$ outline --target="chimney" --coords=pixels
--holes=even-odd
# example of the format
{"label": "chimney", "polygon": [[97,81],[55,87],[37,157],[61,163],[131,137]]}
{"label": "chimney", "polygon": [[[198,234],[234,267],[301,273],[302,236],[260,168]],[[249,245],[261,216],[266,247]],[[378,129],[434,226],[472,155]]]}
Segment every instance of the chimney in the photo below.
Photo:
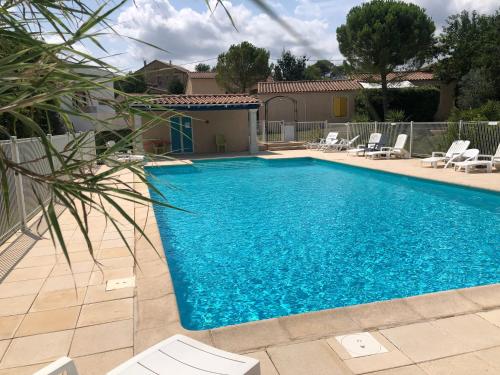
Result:
{"label": "chimney", "polygon": [[172,60],[169,60],[169,65],[172,65]]}

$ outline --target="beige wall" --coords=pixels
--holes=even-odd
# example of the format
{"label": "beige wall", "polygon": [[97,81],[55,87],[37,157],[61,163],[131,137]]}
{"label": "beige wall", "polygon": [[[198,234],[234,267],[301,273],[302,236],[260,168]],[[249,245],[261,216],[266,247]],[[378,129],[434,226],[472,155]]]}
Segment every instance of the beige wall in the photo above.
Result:
{"label": "beige wall", "polygon": [[215,78],[189,78],[186,88],[186,94],[226,94],[226,90],[222,87],[218,85]]}
{"label": "beige wall", "polygon": [[[357,92],[351,91],[343,91],[332,93],[312,93],[290,94],[282,94],[285,96],[297,99],[297,121],[322,121],[326,120],[329,122],[348,122],[354,114],[354,99]],[[268,120],[271,121],[279,120],[294,121],[294,107],[292,101],[278,98],[271,101],[268,105]],[[343,96],[348,97],[348,115],[345,117],[335,117],[333,111],[333,100],[334,96]],[[262,104],[266,100],[279,94],[259,94],[257,95]],[[259,120],[265,120],[265,114],[264,105],[262,105],[259,112]]]}
{"label": "beige wall", "polygon": [[[223,134],[226,140],[227,152],[242,152],[248,150],[249,138],[248,110],[218,110],[216,111],[187,111],[183,112],[183,116],[188,116],[192,118],[193,135],[194,153],[216,153],[215,138],[215,134]],[[148,120],[143,118],[142,123],[152,127],[144,133],[143,137],[145,150],[153,153],[152,144],[147,140],[160,139],[168,144],[168,150],[170,150],[170,127],[167,121],[156,122],[156,125],[149,125]],[[166,119],[173,115],[172,112],[154,113]]]}
{"label": "beige wall", "polygon": [[188,73],[175,67],[157,60],[155,60],[139,70],[138,72],[142,72],[144,75],[145,81],[147,85],[152,93],[163,93],[168,90],[171,81],[175,78],[179,79],[183,84],[185,88],[188,80]]}

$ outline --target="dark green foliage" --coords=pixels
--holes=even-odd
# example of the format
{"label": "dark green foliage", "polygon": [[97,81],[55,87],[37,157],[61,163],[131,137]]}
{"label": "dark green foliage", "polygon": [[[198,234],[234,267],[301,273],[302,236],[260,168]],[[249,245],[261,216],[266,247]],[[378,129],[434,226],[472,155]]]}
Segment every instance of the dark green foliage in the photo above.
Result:
{"label": "dark green foliage", "polygon": [[458,85],[458,95],[456,103],[459,109],[470,109],[479,107],[489,99],[494,98],[495,92],[493,82],[487,78],[488,74],[484,69],[473,69],[461,78]]}
{"label": "dark green foliage", "polygon": [[319,67],[315,65],[311,65],[307,67],[305,71],[305,79],[308,80],[321,80],[323,77],[322,73]]}
{"label": "dark green foliage", "polygon": [[364,72],[379,74],[381,79],[383,104],[384,112],[388,111],[387,88],[387,74],[393,71],[398,67],[403,67],[416,69],[422,65],[433,53],[435,25],[424,9],[414,4],[401,1],[373,0],[370,2],[364,3],[351,9],[347,16],[346,23],[337,28],[337,36],[340,52],[346,57],[349,64],[355,69]]}
{"label": "dark green foliage", "polygon": [[234,93],[242,93],[247,92],[259,81],[266,80],[270,73],[269,62],[269,52],[262,48],[258,48],[246,41],[238,45],[232,45],[227,52],[219,55],[216,69],[217,77],[216,75],[217,82],[221,85],[228,91]]}
{"label": "dark green foliage", "polygon": [[439,77],[446,82],[459,81],[472,70],[480,69],[485,80],[491,82],[494,91],[490,98],[500,100],[500,10],[491,15],[482,15],[476,12],[469,13],[465,11],[450,17],[439,39],[440,60],[436,66]]}
{"label": "dark green foliage", "polygon": [[461,110],[457,109],[453,110],[448,120],[451,121],[457,121],[461,120],[468,121],[500,121],[500,101],[487,101],[486,103],[477,108]]}
{"label": "dark green foliage", "polygon": [[175,94],[173,95],[183,94],[185,89],[184,85],[180,80],[179,78],[175,77],[169,82],[168,89],[169,94]]}
{"label": "dark green foliage", "polygon": [[347,63],[339,66],[334,64],[328,60],[317,60],[314,64],[310,65],[306,68],[305,75],[305,79],[310,80],[333,79],[343,79],[347,77],[347,69],[348,71]]}
{"label": "dark green foliage", "polygon": [[211,69],[210,65],[202,63],[200,63],[195,66],[195,71],[198,72],[210,72],[212,68]]}
{"label": "dark green foliage", "polygon": [[[402,121],[402,113],[404,116],[404,121],[432,121],[439,105],[440,91],[434,87],[414,87],[416,88],[393,89],[388,89],[388,96],[389,108],[387,121]],[[357,97],[355,105],[357,116],[361,118],[367,118],[373,121],[382,121],[382,91],[379,89],[363,90]]]}
{"label": "dark green foliage", "polygon": [[130,72],[121,79],[114,81],[114,86],[115,90],[121,91],[127,93],[146,93],[147,87],[145,80],[144,75]]}
{"label": "dark green foliage", "polygon": [[296,56],[291,53],[291,51],[287,51],[283,50],[281,56],[277,61],[277,63],[274,67],[274,71],[273,78],[278,81],[291,81],[304,80],[306,77],[306,63],[307,59],[306,56]]}

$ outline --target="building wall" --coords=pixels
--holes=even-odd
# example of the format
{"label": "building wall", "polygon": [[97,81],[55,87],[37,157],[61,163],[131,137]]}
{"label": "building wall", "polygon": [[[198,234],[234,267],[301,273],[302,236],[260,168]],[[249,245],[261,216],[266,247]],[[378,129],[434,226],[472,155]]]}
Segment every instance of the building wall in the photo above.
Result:
{"label": "building wall", "polygon": [[215,78],[189,78],[186,88],[186,94],[226,94],[226,90],[223,87],[219,86]]}
{"label": "building wall", "polygon": [[[268,99],[278,95],[282,95],[297,100],[297,121],[316,121],[341,122],[346,122],[350,120],[354,114],[354,101],[356,92],[352,91],[340,91],[332,93],[306,93],[284,94],[257,94],[259,100],[263,103]],[[275,121],[282,120],[289,121],[294,121],[294,106],[292,101],[280,98],[277,98],[268,103],[268,121]],[[343,117],[335,117],[333,109],[333,100],[334,96],[347,97],[348,101],[348,105],[347,116]],[[265,120],[265,109],[263,104],[259,111],[259,120]]]}
{"label": "building wall", "polygon": [[151,93],[167,93],[171,81],[178,78],[183,84],[185,88],[188,80],[188,75],[187,71],[180,69],[174,65],[170,65],[161,61],[155,60],[145,66],[136,72],[144,74],[145,81]]}
{"label": "building wall", "polygon": [[[194,153],[216,153],[215,138],[216,134],[223,134],[226,140],[227,152],[241,152],[248,151],[249,141],[249,131],[248,110],[218,110],[216,111],[187,111],[183,112],[183,116],[188,116],[192,118],[193,139]],[[171,112],[155,112],[156,115],[163,117],[166,121],[156,121],[148,123],[147,119],[143,118],[142,123],[151,128],[144,133],[143,137],[144,147],[147,152],[153,152],[153,141],[160,140],[168,144],[167,149],[170,150],[170,127],[167,119],[173,115],[178,115]]]}

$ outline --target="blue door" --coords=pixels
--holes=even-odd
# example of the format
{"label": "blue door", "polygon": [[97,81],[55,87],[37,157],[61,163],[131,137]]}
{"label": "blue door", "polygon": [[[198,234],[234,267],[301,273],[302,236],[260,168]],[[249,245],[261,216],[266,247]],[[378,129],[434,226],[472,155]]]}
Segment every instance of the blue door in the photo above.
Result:
{"label": "blue door", "polygon": [[171,118],[171,151],[174,153],[193,153],[192,128],[191,117],[184,117],[176,116]]}

